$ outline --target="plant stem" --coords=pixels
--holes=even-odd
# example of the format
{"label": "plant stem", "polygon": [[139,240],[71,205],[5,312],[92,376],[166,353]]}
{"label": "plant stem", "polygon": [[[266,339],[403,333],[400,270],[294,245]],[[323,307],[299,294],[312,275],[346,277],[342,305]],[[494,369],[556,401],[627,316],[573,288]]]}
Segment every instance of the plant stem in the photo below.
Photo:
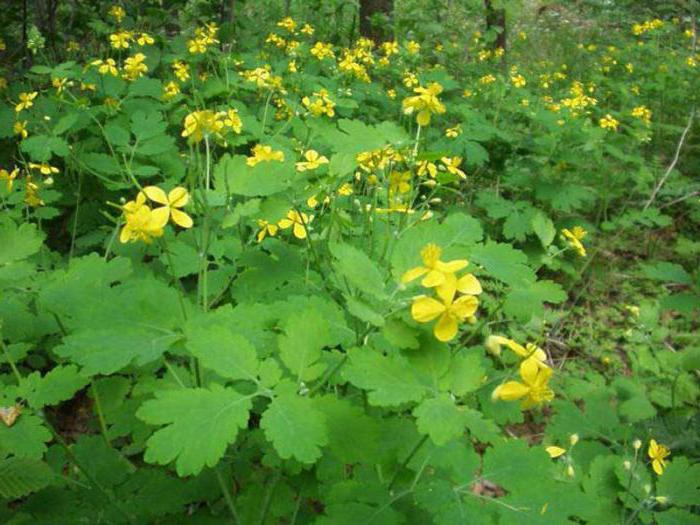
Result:
{"label": "plant stem", "polygon": [[91,388],[94,400],[94,404],[97,414],[101,432],[104,439],[107,444],[111,449],[112,446],[110,440],[109,440],[107,428],[101,404],[99,393],[94,381],[94,379],[91,383]]}
{"label": "plant stem", "polygon": [[7,361],[11,368],[19,385],[22,385],[23,379],[12,358],[7,347],[2,339],[0,331],[0,346],[2,346],[3,352]]}
{"label": "plant stem", "polygon": [[215,469],[216,474],[221,490],[223,496],[225,500],[233,519],[233,522],[237,525],[240,523],[238,518],[233,500],[231,495],[229,491],[225,480],[220,468]]}
{"label": "plant stem", "polygon": [[428,435],[425,435],[419,440],[411,451],[406,458],[399,467],[394,474],[389,484],[388,489],[390,492],[398,478],[400,473],[407,465],[423,445],[428,439]]}

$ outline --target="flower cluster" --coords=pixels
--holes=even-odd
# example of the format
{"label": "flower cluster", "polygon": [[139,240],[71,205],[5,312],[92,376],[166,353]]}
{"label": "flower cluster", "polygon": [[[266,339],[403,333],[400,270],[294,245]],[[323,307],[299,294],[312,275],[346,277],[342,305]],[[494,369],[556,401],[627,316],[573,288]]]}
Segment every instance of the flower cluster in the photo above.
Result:
{"label": "flower cluster", "polygon": [[196,28],[194,38],[187,41],[187,45],[188,49],[191,54],[204,54],[209,46],[220,43],[217,39],[218,29],[217,25],[213,23],[209,23],[202,27]]}
{"label": "flower cluster", "polygon": [[555,396],[548,384],[552,374],[552,370],[546,363],[546,354],[542,349],[533,344],[528,344],[524,347],[513,340],[500,336],[490,336],[485,343],[486,348],[495,355],[500,355],[501,346],[505,346],[524,359],[519,366],[520,381],[512,380],[499,385],[492,393],[492,399],[508,401],[521,400],[521,408],[527,409],[552,400]]}
{"label": "flower cluster", "polygon": [[253,147],[252,151],[253,155],[246,158],[246,162],[248,166],[253,167],[262,162],[268,162],[272,161],[283,162],[285,158],[283,151],[274,150],[271,146],[267,145],[258,144]]}
{"label": "flower cluster", "polygon": [[579,226],[574,226],[571,230],[564,228],[561,233],[568,245],[581,257],[585,257],[587,255],[585,247],[581,242],[587,234],[586,230]]}
{"label": "flower cluster", "polygon": [[442,251],[440,247],[432,243],[425,246],[420,253],[423,265],[409,270],[402,275],[401,281],[405,284],[422,277],[421,284],[424,288],[435,289],[436,297],[421,295],[414,298],[411,310],[412,318],[421,323],[426,323],[438,319],[433,329],[434,334],[437,339],[444,342],[454,339],[458,332],[459,323],[469,320],[473,322],[479,302],[476,296],[482,293],[481,284],[473,274],[469,273],[457,278],[457,273],[468,265],[468,261],[463,259],[444,262],[440,260]]}
{"label": "flower cluster", "polygon": [[259,229],[256,237],[258,242],[262,242],[266,236],[275,236],[279,230],[283,230],[291,228],[294,236],[299,239],[306,239],[308,234],[308,227],[314,218],[314,214],[307,214],[293,209],[288,211],[285,217],[276,223],[271,223],[261,218],[257,222]]}
{"label": "flower cluster", "polygon": [[310,112],[315,117],[325,115],[329,117],[335,117],[335,103],[330,98],[327,89],[320,89],[319,91],[312,94],[313,99],[307,96],[302,98],[302,103]]}
{"label": "flower cluster", "polygon": [[438,96],[443,90],[442,86],[437,82],[433,82],[427,87],[421,86],[414,88],[415,96],[407,97],[403,102],[403,110],[404,114],[409,115],[416,113],[416,120],[419,126],[427,126],[430,122],[432,114],[441,114],[446,112],[446,108],[440,101]]}
{"label": "flower cluster", "polygon": [[192,112],[185,117],[183,127],[182,136],[187,138],[194,143],[202,141],[207,136],[213,136],[217,138],[223,138],[223,133],[228,129],[240,135],[242,128],[242,122],[236,109],[229,109],[225,111],[200,110]]}
{"label": "flower cluster", "polygon": [[[169,221],[184,228],[189,228],[193,226],[193,221],[191,217],[181,210],[189,201],[189,194],[185,188],[177,187],[166,194],[164,190],[156,186],[148,186],[138,193],[135,200],[128,202],[122,206],[125,223],[120,234],[121,243],[140,241],[150,244],[154,238],[161,237],[164,232],[164,228]],[[147,204],[147,199],[159,205],[158,207],[152,208]]]}

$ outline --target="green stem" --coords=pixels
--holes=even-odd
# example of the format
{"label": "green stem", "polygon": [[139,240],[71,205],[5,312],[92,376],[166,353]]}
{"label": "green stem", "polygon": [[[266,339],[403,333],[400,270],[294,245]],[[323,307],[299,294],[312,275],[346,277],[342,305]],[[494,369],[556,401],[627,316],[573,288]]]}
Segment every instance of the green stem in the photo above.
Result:
{"label": "green stem", "polygon": [[92,485],[104,498],[111,505],[130,523],[136,523],[135,518],[124,509],[121,506],[106,490],[86,468],[82,464],[60,434],[56,431],[50,423],[44,418],[43,422],[52,434],[54,438],[63,449],[68,457],[87,479]]}
{"label": "green stem", "polygon": [[227,487],[226,482],[220,468],[216,468],[215,470],[222,494],[225,500],[233,519],[233,522],[237,525],[240,523],[237,514],[233,500],[231,495]]}
{"label": "green stem", "polygon": [[2,346],[3,352],[7,361],[11,368],[19,385],[22,385],[23,379],[12,358],[7,347],[2,339],[0,331],[0,346]]}
{"label": "green stem", "polygon": [[388,489],[390,492],[397,480],[399,475],[403,469],[407,466],[410,461],[420,449],[428,439],[428,435],[425,435],[418,441],[406,458],[401,464],[396,471],[393,476],[389,484]]}
{"label": "green stem", "polygon": [[103,412],[100,398],[98,390],[93,379],[91,382],[91,388],[94,400],[94,405],[97,413],[100,429],[104,439],[107,444],[111,449],[112,445],[109,439],[106,422]]}

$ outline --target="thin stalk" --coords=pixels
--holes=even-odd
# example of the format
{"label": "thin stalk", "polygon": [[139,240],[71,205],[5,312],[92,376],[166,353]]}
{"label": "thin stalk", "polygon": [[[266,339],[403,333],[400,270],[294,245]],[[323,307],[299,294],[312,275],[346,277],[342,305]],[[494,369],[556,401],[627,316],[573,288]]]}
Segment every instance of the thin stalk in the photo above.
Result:
{"label": "thin stalk", "polygon": [[216,468],[215,470],[222,494],[225,500],[231,514],[234,524],[238,525],[240,523],[238,517],[232,497],[229,491],[225,480],[220,468]]}
{"label": "thin stalk", "polygon": [[11,356],[7,347],[0,336],[0,346],[2,346],[3,352],[8,363],[14,374],[17,381],[18,385],[22,384],[23,380],[22,376],[17,368],[15,363]]}
{"label": "thin stalk", "polygon": [[428,439],[428,435],[425,435],[419,440],[408,455],[395,472],[389,484],[388,489],[390,492],[397,480],[400,473],[407,465],[410,461],[425,443]]}
{"label": "thin stalk", "polygon": [[109,440],[106,422],[102,408],[101,402],[98,390],[93,379],[91,382],[91,388],[94,400],[94,405],[97,413],[100,429],[103,437],[105,441],[110,448],[112,447],[110,440]]}

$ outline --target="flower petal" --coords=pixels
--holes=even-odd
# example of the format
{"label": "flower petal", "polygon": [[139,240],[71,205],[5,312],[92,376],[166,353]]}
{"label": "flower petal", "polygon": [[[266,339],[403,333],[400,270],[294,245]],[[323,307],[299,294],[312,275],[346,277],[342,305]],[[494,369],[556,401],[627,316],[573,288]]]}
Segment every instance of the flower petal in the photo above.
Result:
{"label": "flower petal", "polygon": [[445,312],[446,308],[443,304],[433,298],[425,296],[420,296],[414,299],[411,309],[411,314],[414,320],[421,323],[430,322],[441,314]]}
{"label": "flower petal", "polygon": [[160,188],[156,186],[148,186],[143,188],[143,193],[151,200],[157,203],[167,205],[169,204],[168,198],[165,192]]}
{"label": "flower petal", "polygon": [[492,395],[492,398],[507,401],[512,401],[520,399],[528,395],[531,389],[528,386],[516,381],[508,381],[495,389]]}
{"label": "flower petal", "polygon": [[520,366],[520,375],[526,385],[533,386],[537,383],[539,369],[537,359],[529,358],[523,361]]}
{"label": "flower petal", "polygon": [[477,295],[481,294],[483,290],[481,285],[478,279],[472,274],[466,274],[457,281],[457,289],[460,293],[472,295]]}
{"label": "flower petal", "polygon": [[429,269],[422,267],[417,267],[409,270],[404,273],[401,278],[401,283],[405,284],[414,280],[420,277],[426,273]]}
{"label": "flower petal", "polygon": [[428,288],[438,286],[444,283],[446,277],[442,272],[431,270],[427,274],[423,280],[421,281],[421,285]]}
{"label": "flower petal", "polygon": [[189,199],[189,194],[185,188],[181,187],[177,187],[169,192],[168,197],[168,201],[171,207],[178,208],[182,208],[188,203]]}
{"label": "flower petal", "polygon": [[451,340],[457,335],[458,329],[458,324],[456,319],[451,315],[444,313],[437,322],[434,328],[434,334],[439,341],[447,342]]}
{"label": "flower petal", "polygon": [[170,208],[166,206],[153,209],[150,214],[149,227],[155,230],[163,228],[167,224],[170,217]]}
{"label": "flower petal", "polygon": [[548,454],[549,454],[550,458],[557,458],[561,456],[566,453],[566,449],[556,446],[549,446],[545,449]]}
{"label": "flower petal", "polygon": [[304,239],[307,237],[307,233],[306,229],[303,224],[297,223],[295,223],[294,226],[293,233],[296,238],[300,239]]}
{"label": "flower petal", "polygon": [[468,261],[464,259],[460,260],[456,260],[445,262],[440,262],[437,268],[446,273],[454,273],[459,271],[468,266]]}
{"label": "flower petal", "polygon": [[662,475],[663,473],[664,468],[662,462],[656,459],[652,460],[652,465],[653,469],[657,475]]}
{"label": "flower petal", "polygon": [[468,295],[466,296],[461,296],[451,305],[450,310],[453,315],[462,320],[473,315],[477,310],[479,302],[477,298],[473,296]]}
{"label": "flower petal", "polygon": [[193,221],[191,217],[187,214],[177,209],[173,208],[171,210],[171,217],[173,222],[178,225],[184,228],[191,228],[193,225]]}

